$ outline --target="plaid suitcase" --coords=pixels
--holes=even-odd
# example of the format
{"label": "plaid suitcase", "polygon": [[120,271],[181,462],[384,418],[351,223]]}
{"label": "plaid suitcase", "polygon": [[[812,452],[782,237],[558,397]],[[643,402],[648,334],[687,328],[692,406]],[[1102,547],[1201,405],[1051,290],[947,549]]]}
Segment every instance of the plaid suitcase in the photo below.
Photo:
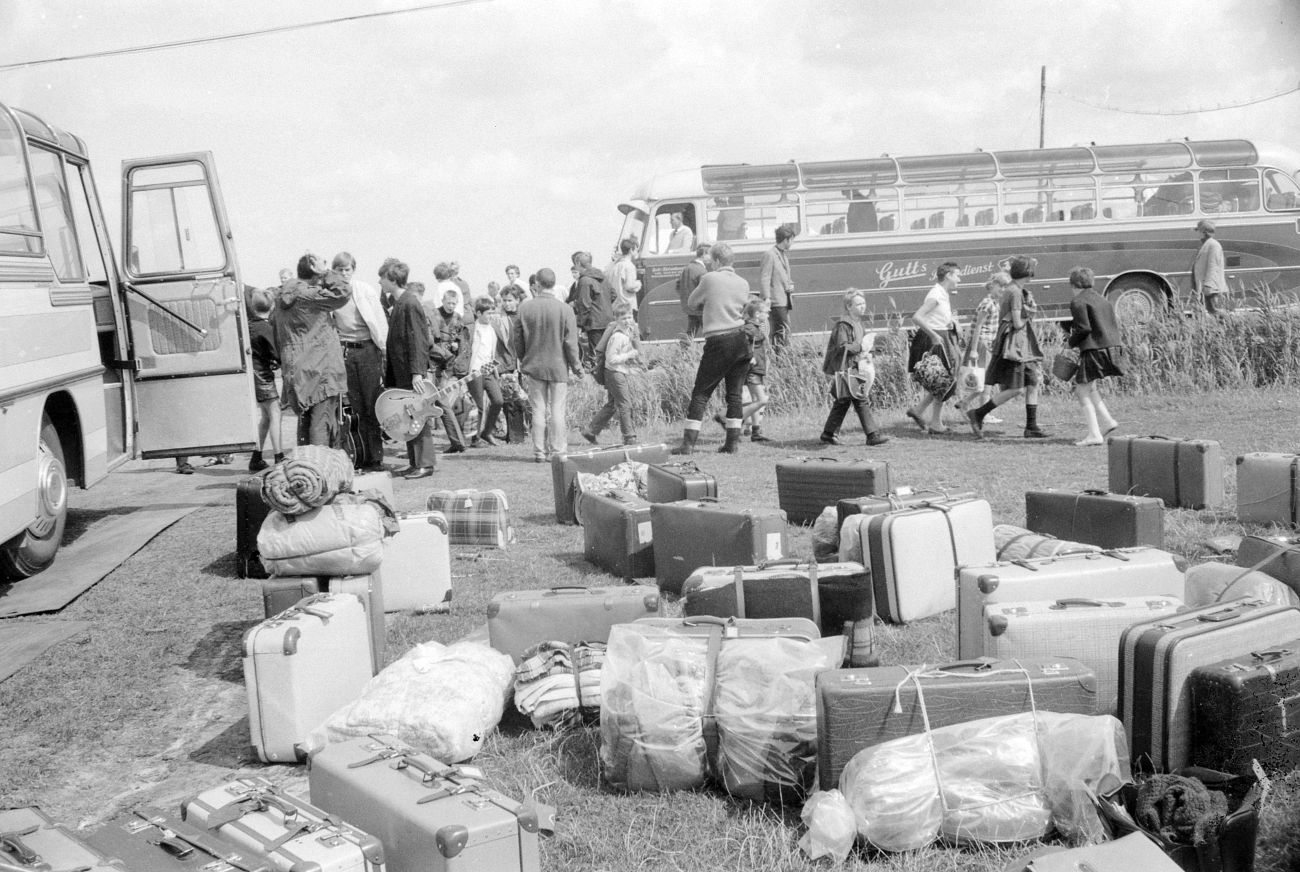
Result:
{"label": "plaid suitcase", "polygon": [[434,491],[425,502],[427,511],[442,513],[448,524],[450,545],[478,545],[504,549],[515,542],[515,534],[510,523],[508,502],[505,492],[500,489],[485,490],[463,489]]}
{"label": "plaid suitcase", "polygon": [[636,461],[649,464],[668,462],[672,459],[669,445],[659,444],[619,446],[573,453],[555,453],[551,459],[553,495],[557,522],[563,524],[576,524],[577,520],[574,511],[574,482],[578,472],[598,474],[626,461]]}
{"label": "plaid suitcase", "polygon": [[1285,583],[1300,595],[1300,537],[1268,537],[1251,535],[1243,538],[1239,546],[1235,565],[1257,569]]}
{"label": "plaid suitcase", "polygon": [[1030,491],[1025,494],[1026,528],[1034,532],[1106,548],[1146,546],[1164,548],[1164,526],[1163,503],[1158,498],[1109,493],[1092,489],[1075,493],[1050,490]]}
{"label": "plaid suitcase", "polygon": [[1132,494],[1162,498],[1167,507],[1201,509],[1219,506],[1224,500],[1223,464],[1220,443],[1210,440],[1172,439],[1161,436],[1113,436],[1107,439],[1109,492],[1119,494]]}
{"label": "plaid suitcase", "polygon": [[543,590],[511,591],[494,595],[487,608],[488,637],[490,646],[509,655],[518,665],[527,649],[543,641],[558,641],[574,644],[581,642],[606,642],[612,625],[659,614],[659,595],[655,589],[640,585],[613,587],[559,586]]}
{"label": "plaid suitcase", "polygon": [[883,494],[890,492],[888,463],[884,461],[864,460],[843,460],[822,456],[812,457],[800,456],[776,463],[776,475],[779,507],[784,510],[790,523],[802,525],[814,522],[824,507],[835,504],[841,499],[864,495]]}
{"label": "plaid suitcase", "polygon": [[37,807],[20,807],[0,810],[0,868],[36,872],[74,870],[78,872],[125,872],[125,868],[115,860],[110,859],[72,833],[69,829],[56,823]]}
{"label": "plaid suitcase", "polygon": [[784,511],[726,506],[713,501],[679,501],[674,503],[652,504],[651,519],[654,532],[654,558],[656,579],[660,590],[680,596],[684,580],[700,566],[755,565],[762,561],[780,560],[788,555],[789,547],[786,518]]}
{"label": "plaid suitcase", "polygon": [[1252,760],[1258,760],[1266,771],[1288,772],[1300,767],[1300,637],[1286,642],[1195,668],[1191,674],[1192,730],[1190,760],[1196,765],[1240,775],[1252,774]]}
{"label": "plaid suitcase", "polygon": [[131,812],[107,822],[86,837],[87,843],[97,850],[124,863],[127,869],[156,872],[277,872],[269,859],[253,851],[238,850],[201,827],[192,826],[179,818],[154,808],[137,808]]}
{"label": "plaid suitcase", "polygon": [[925,505],[934,502],[949,502],[977,498],[973,491],[951,491],[931,489],[914,490],[901,489],[884,494],[855,496],[836,500],[837,526],[841,528],[848,517],[859,514],[877,514]]}
{"label": "plaid suitcase", "polygon": [[269,576],[258,555],[257,536],[270,509],[262,498],[263,474],[244,477],[238,482],[236,490],[236,560],[238,577],[264,579]]}
{"label": "plaid suitcase", "polygon": [[819,672],[815,680],[818,728],[817,767],[821,790],[837,788],[842,769],[855,754],[867,747],[925,731],[926,715],[932,728],[1036,709],[1064,713],[1095,714],[1097,702],[1095,674],[1085,665],[1075,660],[1053,657],[1015,661],[972,660],[937,666],[888,666],[860,669],[836,669]]}
{"label": "plaid suitcase", "polygon": [[692,460],[665,463],[651,463],[647,470],[647,500],[651,503],[661,503],[689,499],[717,498],[717,482],[714,476],[700,470]]}
{"label": "plaid suitcase", "polygon": [[594,565],[626,580],[654,576],[653,530],[650,514],[650,502],[623,491],[612,490],[607,492],[583,492],[578,494],[575,508],[582,522],[585,558]]}
{"label": "plaid suitcase", "polygon": [[1189,678],[1194,668],[1300,639],[1300,608],[1264,604],[1258,600],[1240,599],[1185,611],[1177,615],[1134,624],[1123,632],[1120,643],[1119,682],[1119,715],[1128,736],[1135,770],[1168,772],[1190,763],[1192,712]]}
{"label": "plaid suitcase", "polygon": [[1272,523],[1294,526],[1300,523],[1300,455],[1258,452],[1236,457],[1237,473],[1237,519],[1243,523]]}

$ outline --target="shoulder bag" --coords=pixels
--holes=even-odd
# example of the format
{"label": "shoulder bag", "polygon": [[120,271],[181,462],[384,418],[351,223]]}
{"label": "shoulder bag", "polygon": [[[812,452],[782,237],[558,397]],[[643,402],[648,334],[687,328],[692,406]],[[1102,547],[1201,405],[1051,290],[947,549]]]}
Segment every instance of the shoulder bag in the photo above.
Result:
{"label": "shoulder bag", "polygon": [[866,400],[868,380],[857,372],[847,369],[847,344],[843,351],[840,368],[832,375],[831,393],[836,401],[847,399],[855,401],[861,401]]}

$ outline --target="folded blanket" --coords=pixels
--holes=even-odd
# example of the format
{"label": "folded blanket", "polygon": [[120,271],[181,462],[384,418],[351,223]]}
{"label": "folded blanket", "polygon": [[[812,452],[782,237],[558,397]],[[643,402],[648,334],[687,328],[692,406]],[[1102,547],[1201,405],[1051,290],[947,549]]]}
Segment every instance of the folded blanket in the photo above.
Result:
{"label": "folded blanket", "polygon": [[601,668],[604,661],[605,645],[601,643],[583,643],[573,646],[554,641],[543,642],[528,650],[515,672],[514,693],[516,707],[531,718],[534,726],[558,728],[577,721],[583,709],[599,709],[601,698]]}
{"label": "folded blanket", "polygon": [[301,514],[326,504],[341,491],[351,488],[353,477],[352,463],[346,452],[312,444],[295,448],[290,457],[270,468],[263,478],[262,496],[267,505],[274,510],[287,515]]}

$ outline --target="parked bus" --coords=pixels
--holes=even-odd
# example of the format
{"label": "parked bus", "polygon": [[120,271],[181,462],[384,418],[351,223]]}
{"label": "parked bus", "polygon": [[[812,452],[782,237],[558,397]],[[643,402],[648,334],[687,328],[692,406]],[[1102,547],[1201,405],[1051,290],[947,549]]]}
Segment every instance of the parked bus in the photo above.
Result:
{"label": "parked bus", "polygon": [[800,229],[789,255],[795,288],[791,319],[793,333],[823,332],[840,312],[842,292],[852,287],[868,291],[874,323],[913,313],[932,284],[935,267],[947,259],[959,262],[968,291],[959,297],[961,310],[972,310],[982,294],[977,288],[1012,255],[1023,254],[1039,259],[1033,290],[1047,317],[1068,317],[1069,269],[1082,263],[1096,271],[1097,285],[1115,304],[1122,318],[1141,319],[1164,307],[1199,304],[1189,297],[1191,264],[1201,241],[1192,228],[1201,217],[1214,219],[1225,254],[1233,306],[1251,305],[1265,292],[1294,301],[1300,285],[1300,152],[1238,139],[1076,147],[756,165],[712,165],[655,177],[619,208],[625,217],[619,239],[633,237],[641,243],[639,266],[646,295],[642,305],[642,330],[649,339],[671,339],[682,332],[686,323],[674,285],[691,252],[666,252],[672,213],[681,213],[699,242],[727,241],[736,253],[736,270],[756,288],[761,255],[773,245],[776,227],[788,223]]}
{"label": "parked bus", "polygon": [[27,112],[0,105],[0,414],[0,571],[9,577],[32,576],[53,562],[66,524],[69,484],[87,488],[130,459],[250,450],[255,429],[249,345],[242,285],[211,154],[199,153],[123,162],[122,261],[116,260],[84,141]]}

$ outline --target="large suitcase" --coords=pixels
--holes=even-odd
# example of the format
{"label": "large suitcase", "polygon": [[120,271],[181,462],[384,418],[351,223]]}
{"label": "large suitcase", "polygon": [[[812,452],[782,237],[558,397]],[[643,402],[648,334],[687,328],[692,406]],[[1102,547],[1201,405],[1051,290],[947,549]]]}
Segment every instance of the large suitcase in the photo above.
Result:
{"label": "large suitcase", "polygon": [[699,469],[694,461],[677,461],[675,462],[653,463],[648,465],[646,482],[647,492],[646,498],[651,503],[659,503],[690,499],[716,498],[718,494],[717,482],[714,476]]}
{"label": "large suitcase", "polygon": [[1162,500],[1155,498],[1088,490],[1077,493],[1051,490],[1025,492],[1026,528],[1034,532],[1107,548],[1146,546],[1164,548],[1164,516]]}
{"label": "large suitcase", "polygon": [[1258,649],[1193,669],[1191,674],[1192,728],[1190,759],[1193,764],[1239,775],[1251,775],[1252,761],[1258,760],[1268,772],[1289,772],[1300,767],[1300,637],[1278,645]]}
{"label": "large suitcase", "polygon": [[1272,523],[1294,526],[1300,523],[1300,455],[1292,454],[1256,452],[1236,457],[1237,517],[1241,523]]}
{"label": "large suitcase", "polygon": [[540,869],[538,831],[551,828],[548,810],[516,801],[480,783],[481,772],[470,766],[448,766],[390,736],[380,734],[327,745],[310,758],[308,780],[311,803],[377,837],[384,846],[387,872],[536,872]]}
{"label": "large suitcase", "polygon": [[279,872],[303,872],[308,869],[323,872],[384,872],[384,850],[378,839],[293,796],[260,776],[236,777],[184,800],[181,805],[181,815],[184,820],[214,833],[237,849],[265,856]]}
{"label": "large suitcase", "polygon": [[861,563],[802,563],[792,558],[765,564],[729,567],[700,567],[682,584],[683,612],[687,615],[709,614],[721,617],[760,618],[805,617],[817,624],[826,637],[844,632],[844,624],[868,620],[872,617],[872,592],[870,575]]}
{"label": "large suitcase", "polygon": [[935,502],[950,502],[977,498],[973,491],[951,491],[932,489],[913,490],[901,488],[888,493],[871,495],[860,495],[836,500],[837,528],[842,527],[845,520],[851,515],[864,514],[871,515],[915,507]]}
{"label": "large suitcase", "polygon": [[332,577],[301,577],[273,578],[261,582],[265,618],[269,619],[291,608],[303,599],[326,591],[336,594],[343,593],[355,595],[361,600],[368,619],[372,656],[372,670],[376,675],[385,663],[386,631],[382,585],[379,572],[367,575]]}
{"label": "large suitcase", "polygon": [[583,492],[578,494],[576,509],[583,525],[584,557],[594,565],[626,580],[654,576],[653,529],[650,514],[650,502],[627,492],[611,490],[604,492]]}
{"label": "large suitcase", "polygon": [[450,561],[450,527],[446,518],[440,511],[424,511],[398,514],[399,533],[384,540],[383,576],[385,587],[384,605],[386,611],[449,612],[453,594]]}
{"label": "large suitcase", "polygon": [[890,493],[888,462],[868,460],[841,460],[832,457],[818,456],[814,457],[800,456],[776,463],[776,475],[779,507],[786,512],[790,523],[803,525],[814,522],[824,507],[835,504],[841,499],[869,495]]}
{"label": "large suitcase", "polygon": [[543,641],[558,641],[574,644],[581,642],[606,642],[612,625],[659,614],[659,594],[654,588],[640,585],[613,587],[594,587],[564,586],[543,590],[510,591],[494,595],[487,608],[489,643],[495,649],[511,656],[518,665],[525,650]]}
{"label": "large suitcase", "polygon": [[266,578],[268,574],[258,554],[257,537],[270,508],[262,498],[263,474],[241,478],[236,487],[236,551],[237,573],[240,578]]}
{"label": "large suitcase", "polygon": [[65,827],[56,823],[37,807],[20,807],[0,810],[0,870],[30,870],[34,872],[64,872],[69,869],[81,872],[124,872],[124,867],[84,842]]}
{"label": "large suitcase", "polygon": [[440,512],[446,519],[450,544],[487,546],[504,549],[515,542],[515,534],[510,521],[508,500],[504,491],[498,488],[484,491],[471,489],[434,491],[426,500],[426,511]]}
{"label": "large suitcase", "polygon": [[1099,598],[1154,596],[1182,598],[1185,579],[1172,554],[1156,549],[1137,548],[1078,554],[962,568],[957,575],[957,656],[964,659],[980,656],[983,650],[984,610],[987,606],[1007,601],[1052,600],[1076,597]]}
{"label": "large suitcase", "polygon": [[635,461],[649,464],[669,462],[672,458],[669,445],[661,444],[622,446],[571,453],[557,453],[552,456],[551,461],[554,506],[557,523],[574,525],[577,521],[574,511],[574,483],[578,472],[598,474],[626,461]]}
{"label": "large suitcase", "polygon": [[1095,715],[1097,703],[1095,674],[1085,665],[1072,659],[1054,658],[999,661],[978,659],[934,666],[885,666],[872,668],[825,670],[816,676],[818,731],[818,777],[822,790],[836,789],[843,767],[861,749],[926,730],[926,717],[933,728],[984,718],[1034,710]]}
{"label": "large suitcase", "polygon": [[1131,756],[1136,770],[1168,772],[1190,763],[1192,711],[1189,678],[1194,668],[1300,639],[1300,608],[1265,604],[1258,600],[1240,599],[1193,609],[1177,615],[1135,624],[1124,630],[1120,643],[1119,682],[1119,714],[1129,739]]}
{"label": "large suitcase", "polygon": [[1124,629],[1136,622],[1172,615],[1182,607],[1182,599],[1168,596],[1140,596],[1105,599],[1067,598],[1055,600],[1009,601],[985,605],[983,655],[1000,660],[1032,658],[1067,657],[1078,660],[1093,670],[1097,679],[1098,714],[1113,714],[1117,707],[1119,639]]}
{"label": "large suitcase", "polygon": [[196,827],[175,816],[154,808],[138,808],[102,825],[86,837],[87,843],[105,855],[122,862],[127,869],[154,872],[277,872],[269,859],[256,852],[237,849],[201,827]]}
{"label": "large suitcase", "polygon": [[1159,497],[1167,507],[1200,509],[1219,506],[1224,500],[1223,464],[1220,443],[1211,440],[1173,439],[1161,436],[1112,436],[1107,440],[1108,460],[1108,490],[1113,493]]}
{"label": "large suitcase", "polygon": [[654,535],[654,559],[657,584],[662,591],[680,596],[683,581],[700,566],[753,565],[786,557],[789,551],[786,517],[782,510],[761,508],[757,509],[725,505],[714,501],[679,501],[652,505],[651,518]]}
{"label": "large suitcase", "polygon": [[298,743],[339,707],[354,700],[372,676],[372,657],[368,622],[361,600],[352,594],[324,594],[307,598],[289,610],[248,630],[243,639],[243,667],[249,703],[249,726],[253,748],[262,762],[296,762],[303,757]]}
{"label": "large suitcase", "polygon": [[264,618],[269,619],[296,605],[301,599],[321,593],[321,588],[318,577],[281,577],[265,579],[261,583],[261,590]]}
{"label": "large suitcase", "polygon": [[1239,546],[1235,562],[1238,566],[1255,568],[1283,582],[1300,594],[1300,537],[1271,537],[1250,535],[1243,538]]}

